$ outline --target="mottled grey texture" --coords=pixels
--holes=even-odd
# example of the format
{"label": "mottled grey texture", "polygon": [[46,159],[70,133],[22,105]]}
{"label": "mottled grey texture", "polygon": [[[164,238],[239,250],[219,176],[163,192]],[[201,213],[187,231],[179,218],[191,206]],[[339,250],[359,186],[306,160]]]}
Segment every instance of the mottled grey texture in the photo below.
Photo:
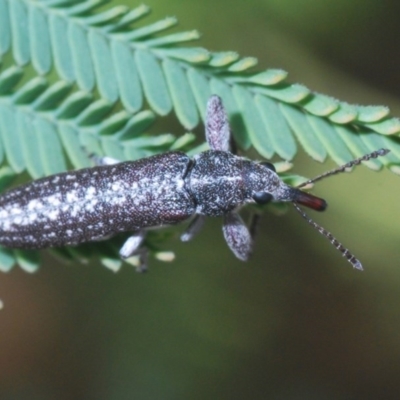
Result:
{"label": "mottled grey texture", "polygon": [[230,149],[230,130],[229,121],[220,97],[214,95],[209,98],[207,105],[206,126],[206,139],[211,149],[216,150],[224,151],[228,152]]}
{"label": "mottled grey texture", "polygon": [[126,162],[115,165],[97,167],[64,173],[37,180],[9,191],[0,196],[0,243],[5,246],[21,248],[37,248],[66,245],[96,240],[124,231],[135,231],[139,228],[175,224],[189,218],[195,212],[195,205],[191,196],[184,185],[183,177],[187,172],[190,160],[184,153],[172,152],[132,162]]}
{"label": "mottled grey texture", "polygon": [[247,203],[254,203],[253,194],[263,192],[270,193],[275,201],[292,201],[294,189],[283,183],[275,172],[263,165],[228,152],[210,150],[197,155],[194,159],[195,163],[190,174],[190,189],[193,194],[197,205],[196,213],[211,216],[216,216],[223,215],[236,209]]}

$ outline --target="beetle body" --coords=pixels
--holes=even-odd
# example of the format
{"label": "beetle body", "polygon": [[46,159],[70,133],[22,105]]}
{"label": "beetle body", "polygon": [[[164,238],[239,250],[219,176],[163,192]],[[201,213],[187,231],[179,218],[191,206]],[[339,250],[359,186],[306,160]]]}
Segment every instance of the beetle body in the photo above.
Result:
{"label": "beetle body", "polygon": [[[301,204],[319,211],[326,209],[326,202],[322,199],[287,185],[279,177],[271,163],[251,161],[230,152],[230,132],[228,119],[219,96],[212,96],[207,104],[206,129],[206,138],[211,150],[206,151],[191,158],[180,152],[171,152],[135,161],[118,163],[117,161],[104,158],[101,166],[63,173],[40,179],[10,190],[0,196],[0,244],[7,247],[24,249],[71,245],[104,239],[120,232],[133,232],[120,251],[121,257],[126,258],[134,254],[141,255],[140,271],[146,268],[146,250],[141,247],[147,229],[175,224],[191,219],[191,223],[181,237],[182,241],[188,241],[198,232],[206,216],[223,216],[223,231],[227,244],[239,259],[247,261],[252,249],[252,238],[250,232],[238,214],[238,210],[244,205],[250,203],[264,204],[271,201]],[[352,262],[347,254],[328,237],[346,256]]]}
{"label": "beetle body", "polygon": [[191,160],[185,153],[171,152],[135,161],[102,166],[63,173],[40,179],[13,189],[0,196],[0,244],[8,247],[25,248],[41,248],[53,246],[72,245],[101,239],[117,233],[174,224],[184,221],[195,214],[209,216],[220,216],[236,209],[247,202],[253,202],[252,193],[269,185],[269,191],[277,192],[279,187],[282,191],[277,200],[285,201],[285,190],[290,196],[291,188],[283,184],[274,172],[263,166],[227,152],[210,150],[202,153]]}
{"label": "beetle body", "polygon": [[71,245],[101,239],[119,232],[132,231],[148,227],[174,224],[185,220],[194,213],[195,207],[193,200],[185,187],[184,178],[191,160],[184,153],[172,152],[136,161],[88,168],[72,172],[63,173],[44,178],[13,189],[0,196],[0,243],[5,246],[24,248],[40,248],[54,246]]}

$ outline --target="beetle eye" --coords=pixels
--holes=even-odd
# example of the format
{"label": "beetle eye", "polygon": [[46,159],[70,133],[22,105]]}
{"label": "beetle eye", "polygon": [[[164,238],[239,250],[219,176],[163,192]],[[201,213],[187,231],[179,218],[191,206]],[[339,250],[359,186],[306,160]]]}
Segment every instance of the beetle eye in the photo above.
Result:
{"label": "beetle eye", "polygon": [[276,172],[275,166],[272,163],[264,161],[262,162],[260,162],[260,164],[273,171],[274,172]]}
{"label": "beetle eye", "polygon": [[273,198],[272,194],[265,192],[257,192],[252,195],[255,202],[261,205],[266,204],[272,200]]}

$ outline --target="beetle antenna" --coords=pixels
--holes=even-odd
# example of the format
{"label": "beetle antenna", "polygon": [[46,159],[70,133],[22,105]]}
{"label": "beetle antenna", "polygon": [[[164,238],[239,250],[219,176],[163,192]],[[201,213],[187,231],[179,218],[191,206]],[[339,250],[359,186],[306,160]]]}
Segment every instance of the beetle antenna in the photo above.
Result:
{"label": "beetle antenna", "polygon": [[307,222],[317,230],[321,234],[326,237],[335,248],[342,253],[342,256],[346,258],[352,265],[355,268],[359,270],[363,270],[361,262],[345,247],[328,231],[319,225],[315,222],[295,203],[293,203],[294,207]]}
{"label": "beetle antenna", "polygon": [[326,172],[314,178],[302,183],[296,187],[300,188],[313,183],[329,176],[335,175],[346,171],[346,169],[358,165],[363,161],[367,161],[373,158],[378,158],[376,157],[384,156],[391,151],[387,149],[382,148],[353,160],[347,163],[332,170]]}

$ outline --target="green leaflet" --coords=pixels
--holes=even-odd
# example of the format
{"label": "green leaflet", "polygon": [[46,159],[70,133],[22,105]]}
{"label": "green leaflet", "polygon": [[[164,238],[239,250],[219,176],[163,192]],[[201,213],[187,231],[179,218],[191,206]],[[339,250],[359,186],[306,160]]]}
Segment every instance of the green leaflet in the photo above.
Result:
{"label": "green leaflet", "polygon": [[115,67],[116,78],[120,93],[121,101],[128,111],[133,112],[137,111],[142,107],[143,99],[142,91],[139,77],[131,47],[121,41],[114,40],[111,45],[111,49],[113,60]]}
{"label": "green leaflet", "polygon": [[305,99],[311,93],[308,89],[302,85],[296,84],[291,85],[283,83],[268,87],[258,87],[254,88],[254,91],[268,96],[280,101],[293,104],[298,103]]}
{"label": "green leaflet", "polygon": [[121,130],[116,134],[120,140],[124,140],[125,141],[130,139],[136,137],[147,130],[151,126],[155,120],[155,114],[149,110],[144,111],[140,112],[133,116]]}
{"label": "green leaflet", "polygon": [[113,109],[114,105],[105,100],[101,99],[91,103],[80,115],[76,117],[76,123],[81,126],[87,126],[97,124],[101,122]]}
{"label": "green leaflet", "polygon": [[338,102],[334,99],[330,97],[319,94],[314,94],[307,99],[304,103],[304,109],[308,112],[314,115],[323,117],[328,116],[337,110],[339,106]]}
{"label": "green leaflet", "polygon": [[27,11],[25,3],[21,1],[11,1],[13,2],[8,2],[12,36],[12,44],[13,54],[16,61],[18,65],[23,65],[27,64],[30,60],[30,41],[28,29],[29,28]]}
{"label": "green leaflet", "polygon": [[277,103],[270,99],[264,96],[256,95],[255,101],[264,124],[265,130],[267,132],[273,146],[280,157],[287,160],[291,160],[296,153],[297,148],[288,124],[280,111]]}
{"label": "green leaflet", "polygon": [[71,44],[71,54],[75,72],[75,74],[79,87],[86,91],[90,91],[94,88],[95,82],[95,75],[86,31],[80,25],[74,24],[70,24],[68,32],[68,39]]}
{"label": "green leaflet", "polygon": [[233,93],[238,104],[244,116],[244,122],[247,128],[247,131],[253,145],[262,156],[268,159],[272,157],[275,151],[273,147],[270,135],[272,133],[265,130],[264,123],[261,116],[253,106],[252,107],[253,100],[252,96],[248,90],[240,86],[235,86],[233,89]]}
{"label": "green leaflet", "polygon": [[46,119],[45,118],[37,117],[33,123],[36,136],[39,146],[39,153],[34,155],[32,153],[31,157],[39,157],[41,159],[45,175],[49,175],[65,171],[67,169],[62,147],[57,132],[56,126]]}
{"label": "green leaflet", "polygon": [[15,258],[13,253],[11,249],[0,248],[0,271],[3,272],[9,272],[15,264]]}
{"label": "green leaflet", "polygon": [[117,138],[107,136],[101,138],[101,143],[104,154],[106,154],[111,157],[117,160],[122,161],[124,161],[128,158],[126,158],[124,153],[124,149],[121,143]]}
{"label": "green leaflet", "polygon": [[259,85],[264,86],[274,85],[284,80],[287,76],[287,72],[282,70],[274,69],[263,71],[259,73],[253,74],[249,76],[243,75],[238,75],[228,76],[227,79],[229,82],[236,83],[250,83]]}
{"label": "green leaflet", "polygon": [[113,103],[119,98],[119,94],[113,62],[110,49],[105,36],[95,31],[90,31],[88,40],[91,50],[92,58],[96,76],[97,86],[99,91],[103,98]]}
{"label": "green leaflet", "polygon": [[46,74],[50,71],[52,64],[52,57],[50,45],[49,28],[47,18],[43,10],[38,7],[32,6],[29,11],[29,33],[33,65],[40,75]]}
{"label": "green leaflet", "polygon": [[193,68],[189,68],[187,72],[187,77],[197,105],[198,110],[200,110],[200,115],[203,120],[205,119],[206,109],[206,105],[208,100],[211,95],[211,89],[209,85],[208,81],[205,76]]}
{"label": "green leaflet", "polygon": [[339,107],[336,111],[329,115],[329,119],[333,122],[339,124],[347,124],[353,121],[357,118],[357,114],[358,115],[356,106],[353,106],[346,103],[341,103],[340,102]]}
{"label": "green leaflet", "polygon": [[9,10],[7,0],[0,0],[0,56],[4,54],[9,50],[11,43],[11,31],[9,19],[8,20]]}
{"label": "green leaflet", "polygon": [[[108,2],[108,0],[87,0],[83,2],[78,2],[78,4],[76,4],[77,2],[73,0],[67,0],[67,5],[69,1],[71,5],[72,6],[67,9],[67,13],[72,16],[83,15],[87,14],[91,11],[95,10],[98,7]],[[65,1],[60,0],[60,1],[56,0],[56,2],[55,6],[64,5]]]}
{"label": "green leaflet", "polygon": [[78,169],[81,168],[90,167],[91,165],[88,154],[80,143],[79,140],[79,132],[70,125],[66,123],[60,125],[59,130],[60,138],[62,142],[63,147],[67,154],[69,159],[72,163],[74,167]]}
{"label": "green leaflet", "polygon": [[309,114],[307,118],[316,135],[320,140],[323,144],[331,158],[339,165],[343,164],[351,160],[353,157],[352,155],[343,141],[337,134],[332,126],[325,120]]}
{"label": "green leaflet", "polygon": [[226,51],[228,52],[214,52],[212,53],[212,57],[209,63],[210,66],[215,67],[223,67],[231,64],[238,60],[239,56],[239,54],[235,52],[231,51]]}
{"label": "green leaflet", "polygon": [[106,120],[102,123],[101,122],[99,127],[98,134],[100,135],[110,135],[114,134],[125,126],[129,120],[130,116],[129,112],[128,114],[125,110],[118,113],[112,115]]}
{"label": "green leaflet", "polygon": [[258,62],[257,58],[253,57],[245,57],[237,61],[228,67],[228,71],[231,72],[241,72],[251,68],[255,66]]}
{"label": "green leaflet", "polygon": [[68,23],[66,19],[56,14],[52,13],[49,17],[49,28],[54,61],[56,68],[61,78],[67,81],[75,81],[75,73],[71,50],[70,47],[70,43],[68,39]]}
{"label": "green leaflet", "polygon": [[161,68],[156,58],[151,52],[143,50],[136,50],[135,54],[135,58],[141,79],[143,88],[147,99],[152,108],[160,115],[166,115],[172,110],[172,104],[167,85]]}
{"label": "green leaflet", "polygon": [[297,108],[281,103],[279,107],[297,138],[300,143],[306,152],[308,154],[314,159],[321,162],[325,160],[327,153],[325,148],[322,143],[315,134],[310,124],[305,115],[302,111]]}
{"label": "green leaflet", "polygon": [[210,53],[206,49],[197,47],[198,48],[182,48],[155,48],[154,53],[160,57],[165,58],[171,58],[195,64],[200,63],[204,63],[210,59]]}
{"label": "green leaflet", "polygon": [[10,107],[0,107],[0,123],[1,137],[3,142],[7,160],[10,165],[17,174],[23,171],[25,167],[25,161],[23,155],[21,151],[21,139],[20,132],[17,128],[17,119],[18,115],[13,112]]}
{"label": "green leaflet", "polygon": [[177,19],[174,17],[168,17],[164,19],[151,24],[140,28],[134,29],[126,33],[120,35],[125,39],[129,41],[140,39],[147,37],[153,34],[161,32],[177,24]]}
{"label": "green leaflet", "polygon": [[400,132],[400,122],[398,119],[394,118],[386,118],[386,119],[373,123],[366,123],[365,126],[366,127],[378,133],[385,135],[391,135],[396,134]]}
{"label": "green leaflet", "polygon": [[113,31],[118,30],[122,30],[122,29],[127,27],[134,22],[135,22],[141,19],[150,13],[150,7],[144,4],[141,4],[141,5],[129,11],[116,23],[114,25],[112,28]]}
{"label": "green leaflet", "polygon": [[360,121],[368,123],[373,123],[379,121],[384,118],[388,116],[389,112],[388,108],[384,106],[357,106],[358,117],[356,118]]}
{"label": "green leaflet", "polygon": [[44,175],[44,171],[43,166],[41,160],[38,156],[40,154],[39,141],[37,140],[36,133],[32,121],[32,116],[26,113],[19,112],[17,129],[21,138],[21,144],[20,144],[22,152],[26,165],[26,167],[29,173],[34,179],[42,177]]}
{"label": "green leaflet", "polygon": [[39,254],[37,251],[27,250],[22,250],[18,249],[13,251],[17,263],[25,272],[32,273],[36,272],[39,267],[40,259]]}
{"label": "green leaflet", "polygon": [[13,102],[18,105],[27,104],[31,103],[33,101],[41,94],[46,90],[48,86],[47,81],[41,77],[37,77],[27,82],[21,89],[19,89],[13,96]]}
{"label": "green leaflet", "polygon": [[163,63],[163,67],[176,114],[182,125],[189,130],[197,126],[199,119],[198,113],[194,97],[191,91],[185,71],[180,67],[178,63],[166,59]]}
{"label": "green leaflet", "polygon": [[64,119],[71,119],[76,117],[91,104],[93,100],[93,96],[86,92],[75,92],[70,96],[54,111],[55,117],[61,120]]}
{"label": "green leaflet", "polygon": [[146,41],[146,45],[149,47],[163,46],[180,43],[181,42],[186,42],[199,39],[200,37],[199,32],[195,30],[191,30],[193,31],[182,32],[160,37],[154,39],[150,39]]}
{"label": "green leaflet", "polygon": [[40,111],[45,111],[54,109],[55,106],[59,104],[59,102],[65,98],[71,89],[71,84],[65,81],[59,81],[54,84],[48,88],[42,93],[32,102],[32,106],[35,110]]}
{"label": "green leaflet", "polygon": [[182,150],[188,146],[189,144],[193,143],[196,138],[194,134],[192,133],[187,133],[185,134],[174,141],[169,150],[173,151],[178,150]]}
{"label": "green leaflet", "polygon": [[125,15],[128,10],[128,6],[120,5],[119,6],[115,6],[110,9],[104,11],[85,18],[85,22],[87,25],[99,27],[105,27],[105,30],[111,30],[114,24],[114,21],[119,19],[120,17]]}
{"label": "green leaflet", "polygon": [[23,76],[23,69],[19,67],[15,66],[13,66],[3,71],[0,75],[0,95],[3,95],[8,94],[21,79]]}

